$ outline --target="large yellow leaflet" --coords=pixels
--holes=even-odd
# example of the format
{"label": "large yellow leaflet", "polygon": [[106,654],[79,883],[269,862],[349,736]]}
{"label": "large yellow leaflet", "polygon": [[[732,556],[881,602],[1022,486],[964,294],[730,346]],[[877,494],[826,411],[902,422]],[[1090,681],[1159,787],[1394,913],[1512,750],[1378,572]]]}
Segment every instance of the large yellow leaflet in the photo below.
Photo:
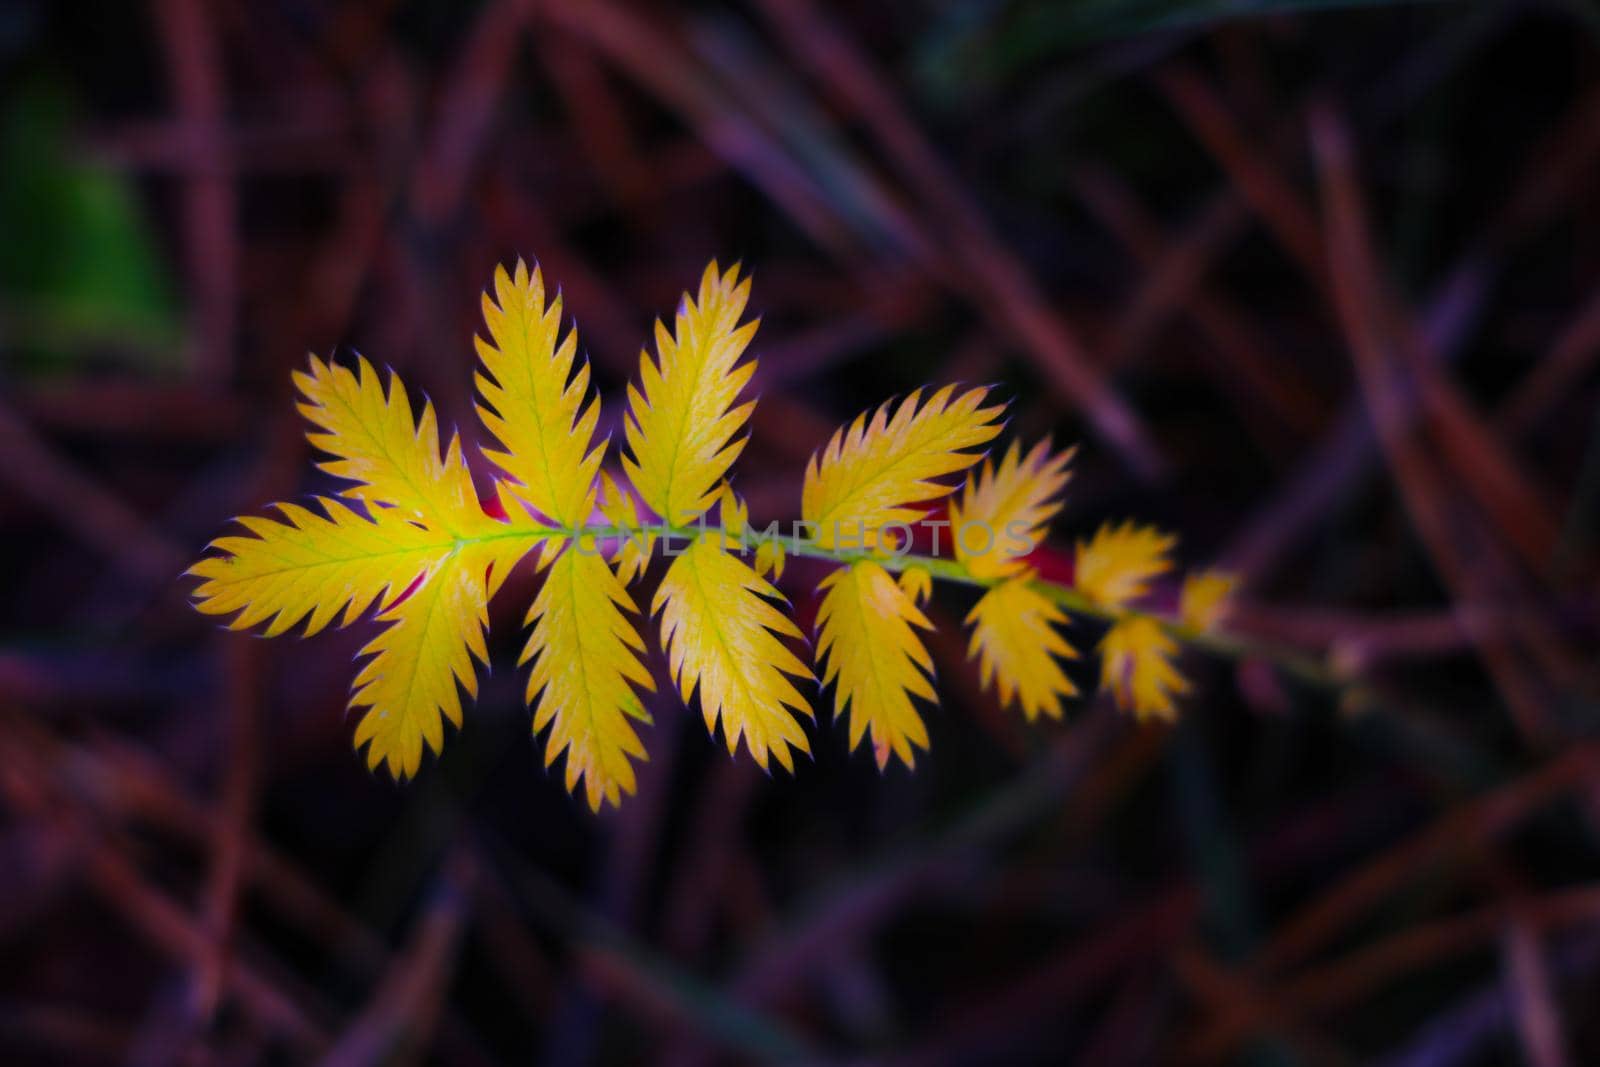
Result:
{"label": "large yellow leaflet", "polygon": [[485,454],[516,481],[509,490],[534,510],[560,526],[571,528],[587,521],[594,503],[594,481],[603,457],[604,443],[591,448],[599,411],[598,397],[584,404],[589,391],[590,372],[587,362],[576,362],[576,330],[559,339],[562,305],[559,294],[546,306],[543,279],[537,267],[531,273],[519,259],[513,274],[498,266],[494,280],[494,296],[483,294],[482,309],[490,340],[474,339],[483,370],[474,377],[482,399],[477,408],[482,423],[503,445],[504,451],[485,449]]}
{"label": "large yellow leaflet", "polygon": [[1056,605],[1030,585],[1026,574],[994,586],[981,598],[964,621],[973,627],[968,656],[978,656],[983,687],[997,681],[1002,703],[1009,705],[1017,697],[1030,723],[1041,713],[1055,719],[1062,718],[1062,698],[1078,695],[1077,687],[1063,673],[1056,657],[1075,659],[1078,654],[1060,635],[1056,627],[1067,624],[1067,618]]}
{"label": "large yellow leaflet", "polygon": [[445,457],[440,457],[437,421],[431,404],[425,404],[420,419],[414,421],[405,387],[397,376],[391,375],[387,393],[369,362],[360,358],[357,372],[312,357],[308,372],[295,372],[294,379],[304,398],[298,409],[317,430],[308,434],[309,442],[335,458],[320,464],[323,470],[356,483],[341,494],[350,498],[391,506],[439,531],[461,534],[485,530],[493,523],[481,510],[456,437],[451,437]]}
{"label": "large yellow leaflet", "polygon": [[458,684],[475,698],[478,686],[473,658],[486,662],[487,601],[527,546],[511,539],[468,544],[437,562],[413,591],[378,617],[389,625],[361,651],[368,658],[356,678],[350,708],[367,708],[355,732],[355,746],[368,745],[367,762],[372,769],[384,763],[398,780],[416,774],[424,745],[437,754],[443,747],[444,735],[441,713],[455,726],[461,725],[461,705]]}
{"label": "large yellow leaflet", "polygon": [[229,626],[243,630],[266,621],[265,637],[287,632],[309,614],[305,634],[320,632],[343,609],[342,625],[348,625],[381,597],[380,608],[405,591],[416,577],[451,551],[454,540],[447,534],[425,529],[390,508],[374,508],[371,521],[334,499],[320,499],[325,516],[290,502],[275,505],[286,521],[249,516],[237,520],[254,536],[225,536],[210,545],[217,554],[201,559],[188,573],[204,580],[195,591],[197,610],[212,615],[236,614]]}
{"label": "large yellow leaflet", "polygon": [[659,321],[656,326],[657,362],[641,352],[640,387],[630,385],[625,434],[631,456],[624,456],[624,468],[643,501],[668,524],[687,525],[715,502],[724,475],[742,450],[747,439],[732,440],[749,419],[755,401],[734,405],[755,371],[754,359],[737,366],[759,323],[738,324],[749,296],[749,279],[741,281],[737,264],[722,274],[714,261],[704,272],[696,299],[685,294],[671,335]]}
{"label": "large yellow leaflet", "polygon": [[537,658],[528,682],[527,699],[539,703],[532,727],[536,733],[550,726],[546,750],[546,767],[566,753],[566,787],[573,791],[581,777],[590,809],[598,810],[603,799],[617,806],[621,794],[635,792],[635,774],[630,760],[648,758],[630,720],[652,721],[631,686],[653,691],[655,685],[642,660],[644,644],[625,614],[638,611],[621,581],[589,541],[579,547],[569,546],[546,570],[544,582],[527,618],[534,625],[522,659]]}
{"label": "large yellow leaflet", "polygon": [[1074,450],[1052,455],[1049,441],[1041,441],[1023,458],[1018,442],[1013,440],[997,470],[986,457],[975,479],[970,473],[963,494],[950,505],[950,521],[956,556],[976,578],[1002,578],[1017,575],[1026,568],[1023,558],[1041,540],[1051,519],[1061,508],[1059,496],[1070,477],[1069,466]]}
{"label": "large yellow leaflet", "polygon": [[908,524],[921,519],[925,510],[908,505],[944,498],[952,488],[932,480],[969,468],[981,455],[965,451],[988,442],[1000,431],[1003,405],[982,406],[988,389],[976,387],[958,395],[950,385],[922,402],[920,389],[904,399],[892,416],[889,402],[871,414],[863,413],[847,428],[838,430],[822,453],[811,458],[804,478],[801,517],[813,526],[815,539],[825,549],[846,545],[876,547],[884,526],[895,523]]}
{"label": "large yellow leaflet", "polygon": [[832,572],[820,586],[826,592],[816,620],[819,630],[818,657],[826,659],[824,685],[835,684],[835,716],[842,714],[847,703],[850,709],[849,744],[853,750],[870,728],[874,754],[880,769],[887,764],[891,751],[909,767],[915,766],[913,746],[928,748],[927,730],[913,703],[912,695],[934,703],[938,700],[929,678],[934,669],[932,660],[913,627],[931,630],[932,625],[905,591],[883,567],[873,562],[863,562]]}
{"label": "large yellow leaflet", "polygon": [[720,534],[708,533],[695,540],[670,566],[653,601],[652,612],[660,612],[662,641],[668,655],[670,669],[686,704],[698,687],[706,727],[713,732],[720,717],[729,753],[735,752],[741,735],[757,764],[766,769],[769,751],[786,770],[792,770],[790,747],[809,753],[809,742],[790,709],[810,717],[811,711],[789,676],[811,680],[811,672],[779,638],[801,639],[800,630],[771,603],[782,598],[776,589],[741,560],[726,551]]}

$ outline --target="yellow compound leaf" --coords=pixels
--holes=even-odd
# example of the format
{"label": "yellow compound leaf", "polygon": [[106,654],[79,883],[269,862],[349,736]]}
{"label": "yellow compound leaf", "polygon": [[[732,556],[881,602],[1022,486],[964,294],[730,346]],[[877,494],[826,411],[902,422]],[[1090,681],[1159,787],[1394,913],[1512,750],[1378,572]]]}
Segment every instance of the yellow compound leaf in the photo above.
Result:
{"label": "yellow compound leaf", "polygon": [[1022,559],[1042,540],[1049,522],[1061,508],[1060,495],[1071,476],[1068,469],[1076,449],[1052,455],[1050,441],[1041,441],[1023,458],[1018,441],[1013,440],[997,469],[986,458],[975,478],[970,474],[963,494],[951,504],[950,517],[956,556],[976,578],[1007,578],[1021,573],[1026,566]]}
{"label": "yellow compound leaf", "polygon": [[[489,602],[522,557],[538,548],[542,585],[528,613],[524,652],[534,735],[545,734],[547,768],[564,758],[566,786],[596,810],[637,791],[636,762],[648,758],[637,725],[652,721],[640,697],[654,688],[628,587],[645,570],[664,525],[639,519],[647,507],[678,532],[717,507],[721,518],[673,558],[651,604],[674,682],[685,703],[698,697],[708,729],[736,753],[742,741],[758,765],[793,769],[794,751],[811,752],[801,718],[814,715],[797,686],[816,677],[791,644],[803,639],[772,582],[785,571],[785,543],[762,536],[748,565],[749,511],[727,482],[755,402],[741,400],[756,367],[745,355],[758,323],[742,323],[751,283],[712,262],[669,328],[656,324],[656,355],[641,354],[641,383],[629,390],[623,465],[633,484],[624,488],[602,469],[607,443],[596,439],[600,401],[592,392],[591,370],[541,273],[521,262],[497,269],[483,305],[486,338],[476,338],[478,415],[496,444],[484,453],[499,469],[493,491],[509,519],[494,519],[480,506],[458,437],[443,441],[432,404],[414,405],[402,382],[361,360],[347,368],[314,357],[294,378],[321,468],[349,484],[312,508],[280,503],[271,517],[247,517],[192,568],[197,610],[273,636],[301,627],[308,635],[374,611],[383,629],[362,649],[349,707],[361,713],[354,740],[370,766],[408,779],[462,717],[462,692],[476,696],[478,662],[485,661]],[[869,734],[880,770],[895,756],[909,767],[930,739],[916,701],[936,702],[933,662],[918,631],[933,628],[923,612],[935,572],[960,578],[953,564],[921,560],[895,577],[872,555],[899,542],[888,530],[916,522],[970,470],[952,514],[957,558],[969,576],[991,586],[966,619],[983,682],[1032,719],[1063,716],[1063,699],[1077,693],[1061,662],[1077,656],[1061,631],[1068,619],[1027,568],[1025,556],[1059,510],[1072,454],[1012,444],[1000,459],[972,470],[1000,429],[1004,405],[990,402],[990,389],[947,387],[881,405],[840,428],[807,465],[801,516],[815,534],[803,551],[846,564],[821,583],[817,654],[837,717],[848,713],[851,750]],[[1172,718],[1186,683],[1174,665],[1174,637],[1216,625],[1232,579],[1204,572],[1184,582],[1176,624],[1124,613],[1169,568],[1174,539],[1149,527],[1107,525],[1077,547],[1075,607],[1116,618],[1101,645],[1101,685],[1139,718]],[[964,532],[972,523],[988,529],[982,550]]]}
{"label": "yellow compound leaf", "polygon": [[786,551],[781,540],[762,541],[756,548],[754,564],[757,574],[763,577],[770,575],[774,582],[782,579],[786,561]]}
{"label": "yellow compound leaf", "polygon": [[879,546],[885,525],[914,523],[926,512],[912,505],[944,498],[953,488],[933,480],[970,468],[981,456],[965,450],[985,444],[999,432],[1003,405],[982,406],[989,390],[978,387],[957,395],[954,386],[947,386],[922,403],[922,390],[911,393],[892,414],[890,402],[839,429],[822,452],[811,457],[803,485],[802,518],[813,526],[817,543],[825,549],[841,545],[871,548]]}
{"label": "yellow compound leaf", "polygon": [[791,747],[809,754],[808,740],[791,710],[810,717],[812,712],[790,678],[813,679],[812,673],[779,638],[803,638],[797,627],[773,605],[782,595],[740,559],[724,550],[722,536],[710,532],[696,539],[670,566],[653,601],[652,612],[661,614],[661,639],[682,699],[687,704],[697,688],[707,727],[714,735],[719,718],[730,754],[736,751],[741,735],[757,764],[766,770],[769,751],[786,770],[793,770]]}
{"label": "yellow compound leaf", "polygon": [[533,627],[522,660],[537,657],[527,688],[527,700],[538,704],[532,727],[535,733],[550,727],[545,759],[547,768],[566,753],[565,785],[573,792],[581,778],[589,807],[597,812],[603,800],[618,806],[621,793],[633,794],[637,785],[631,760],[648,758],[630,720],[651,721],[634,688],[654,691],[655,685],[643,662],[644,643],[625,613],[638,612],[623,583],[590,543],[581,548],[572,544],[546,568],[544,583],[527,616]]}
{"label": "yellow compound leaf", "polygon": [[588,362],[576,360],[576,329],[560,336],[562,302],[559,294],[547,304],[542,274],[518,260],[513,274],[498,266],[494,276],[494,295],[483,294],[482,311],[490,339],[474,338],[482,369],[474,378],[481,400],[476,409],[485,428],[502,443],[504,451],[485,449],[484,454],[515,481],[508,489],[520,500],[556,525],[571,528],[587,521],[594,506],[594,481],[604,453],[604,441],[594,447],[593,436],[599,413],[598,397],[585,401],[589,394],[590,372]]}
{"label": "yellow compound leaf", "polygon": [[311,444],[335,458],[318,464],[326,472],[356,483],[340,495],[394,508],[436,530],[458,534],[482,531],[497,524],[481,510],[456,437],[452,438],[441,460],[436,417],[431,404],[424,404],[420,419],[414,422],[409,398],[399,377],[391,374],[387,393],[370,364],[362,357],[357,372],[311,357],[309,372],[294,372],[293,379],[305,399],[297,407],[315,429],[307,435]]}
{"label": "yellow compound leaf", "polygon": [[1023,575],[993,587],[983,596],[964,621],[973,628],[968,654],[979,658],[982,683],[986,689],[995,681],[1003,704],[1010,705],[1016,697],[1028,721],[1033,722],[1041,712],[1054,720],[1062,717],[1062,698],[1076,696],[1079,690],[1063,672],[1057,658],[1076,659],[1079,653],[1055,629],[1069,621],[1056,605],[1029,584],[1029,576]]}
{"label": "yellow compound leaf", "polygon": [[616,554],[615,563],[617,577],[625,586],[632,583],[647,567],[654,548],[655,538],[653,534],[625,532],[640,530],[640,518],[634,497],[617,484],[608,472],[601,471],[602,490],[600,505],[602,513],[608,524],[623,532],[618,535],[620,546]]}
{"label": "yellow compound leaf", "polygon": [[473,660],[486,661],[487,604],[490,593],[524,549],[500,541],[468,545],[436,562],[412,592],[379,616],[389,625],[360,652],[368,659],[356,676],[350,708],[366,708],[354,736],[357,749],[366,744],[369,769],[385,763],[393,777],[404,780],[418,771],[424,744],[437,755],[445,741],[441,715],[458,727],[461,722],[460,686],[475,698],[478,685]]}
{"label": "yellow compound leaf", "polygon": [[738,264],[722,274],[714,260],[704,272],[696,299],[685,294],[671,335],[660,321],[656,326],[657,361],[641,352],[640,387],[629,386],[629,411],[624,430],[631,456],[624,456],[624,467],[644,502],[667,523],[683,527],[715,503],[723,478],[748,439],[732,440],[747,422],[756,403],[734,404],[756,369],[755,359],[737,366],[759,323],[738,324],[749,297],[750,282],[739,278]]}
{"label": "yellow compound leaf", "polygon": [[1179,612],[1182,623],[1196,631],[1205,632],[1214,628],[1227,612],[1229,598],[1236,584],[1235,576],[1215,571],[1204,571],[1187,575],[1180,593]]}
{"label": "yellow compound leaf", "polygon": [[838,717],[849,704],[849,745],[853,751],[870,728],[874,756],[881,770],[893,752],[909,767],[914,767],[914,747],[928,748],[927,730],[912,701],[913,695],[935,703],[938,699],[928,677],[934,672],[932,660],[913,628],[932,629],[932,625],[890,574],[877,563],[862,562],[834,571],[819,586],[825,593],[817,618],[819,634],[818,657],[825,661],[824,685],[835,684],[834,716]]}
{"label": "yellow compound leaf", "polygon": [[1139,527],[1129,521],[1117,526],[1107,523],[1100,528],[1089,542],[1078,542],[1074,586],[1092,601],[1106,607],[1119,610],[1148,593],[1148,581],[1170,570],[1172,563],[1169,554],[1176,544],[1176,538],[1149,526]]}
{"label": "yellow compound leaf", "polygon": [[1188,684],[1170,661],[1177,651],[1177,645],[1156,620],[1145,616],[1130,616],[1118,622],[1107,632],[1100,645],[1102,659],[1101,686],[1111,691],[1119,708],[1131,712],[1141,721],[1152,720],[1173,721],[1178,716],[1174,696],[1188,691]]}

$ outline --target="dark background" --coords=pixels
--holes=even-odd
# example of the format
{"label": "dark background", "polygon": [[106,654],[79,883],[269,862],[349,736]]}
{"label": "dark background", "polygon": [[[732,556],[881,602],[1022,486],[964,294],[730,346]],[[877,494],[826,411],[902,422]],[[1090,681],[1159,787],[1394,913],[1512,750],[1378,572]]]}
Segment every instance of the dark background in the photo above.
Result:
{"label": "dark background", "polygon": [[[1600,1060],[1600,748],[1596,748],[1596,520],[1600,515],[1600,15],[1587,3],[1335,4],[1129,0],[638,5],[617,0],[9,2],[0,7],[0,1052],[5,1063],[714,1063],[784,1059],[920,1063],[1581,1064]],[[1230,566],[1245,580],[1235,627],[1258,653],[1182,661],[1195,689],[1176,728],[1141,728],[1092,697],[1060,723],[1030,724],[980,691],[961,636],[962,591],[936,594],[941,703],[915,773],[850,753],[819,697],[814,760],[772,779],[727,754],[669,694],[658,700],[638,797],[596,818],[544,770],[514,665],[532,575],[517,575],[496,602],[493,671],[444,754],[404,787],[362,769],[343,704],[370,622],[305,641],[229,634],[190,610],[182,571],[233,516],[331,487],[311,466],[288,380],[308,351],[392,365],[473,442],[470,341],[494,264],[534,257],[564,290],[615,430],[623,384],[650,329],[714,255],[753,272],[761,401],[737,481],[758,523],[797,514],[804,459],[858,409],[927,382],[997,382],[1019,435],[1083,443],[1057,546],[1126,514],[1175,529],[1185,564]],[[1328,658],[1343,683],[1312,683],[1273,666],[1280,646]],[[819,570],[795,565],[783,584],[808,622]]]}

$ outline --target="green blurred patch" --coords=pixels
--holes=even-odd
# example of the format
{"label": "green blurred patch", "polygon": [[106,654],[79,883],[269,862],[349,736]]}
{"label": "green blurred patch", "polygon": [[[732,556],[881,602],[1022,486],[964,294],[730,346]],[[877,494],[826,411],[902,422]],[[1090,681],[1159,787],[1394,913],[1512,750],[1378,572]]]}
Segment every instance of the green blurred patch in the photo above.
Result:
{"label": "green blurred patch", "polygon": [[1064,0],[1022,0],[1013,3],[965,2],[950,5],[943,20],[925,38],[919,50],[918,71],[926,89],[940,98],[957,99],[975,83],[993,86],[1065,51],[1110,39],[1126,39],[1148,34],[1202,29],[1220,22],[1256,17],[1341,9],[1386,7],[1434,2],[1438,0]]}
{"label": "green blurred patch", "polygon": [[114,363],[158,376],[179,368],[180,321],[170,277],[128,177],[83,159],[71,143],[73,108],[68,94],[59,86],[40,79],[12,94],[0,118],[0,351],[15,372],[35,376],[68,373],[91,364]]}

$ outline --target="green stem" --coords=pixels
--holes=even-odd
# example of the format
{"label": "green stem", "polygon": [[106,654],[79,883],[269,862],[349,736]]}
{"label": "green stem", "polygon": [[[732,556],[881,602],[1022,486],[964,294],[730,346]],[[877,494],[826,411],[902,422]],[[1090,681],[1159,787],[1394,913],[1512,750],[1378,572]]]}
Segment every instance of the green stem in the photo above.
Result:
{"label": "green stem", "polygon": [[[721,525],[683,527],[663,523],[631,525],[597,524],[560,528],[540,525],[518,518],[506,532],[489,535],[479,540],[520,537],[538,540],[587,537],[596,539],[656,537],[692,541],[707,533],[728,537],[750,550],[775,541],[789,555],[821,560],[844,566],[868,560],[894,572],[922,568],[934,579],[985,589],[1009,580],[974,576],[960,561],[939,556],[882,553],[859,549],[830,548],[792,534],[767,535],[747,528],[742,535],[729,534]],[[1318,658],[1242,635],[1198,630],[1166,616],[1109,607],[1093,601],[1072,586],[1035,577],[1029,585],[1068,612],[1112,623],[1137,616],[1151,619],[1175,639],[1219,657],[1231,659],[1255,658],[1268,660],[1298,680],[1322,688],[1343,689],[1350,683]]]}

